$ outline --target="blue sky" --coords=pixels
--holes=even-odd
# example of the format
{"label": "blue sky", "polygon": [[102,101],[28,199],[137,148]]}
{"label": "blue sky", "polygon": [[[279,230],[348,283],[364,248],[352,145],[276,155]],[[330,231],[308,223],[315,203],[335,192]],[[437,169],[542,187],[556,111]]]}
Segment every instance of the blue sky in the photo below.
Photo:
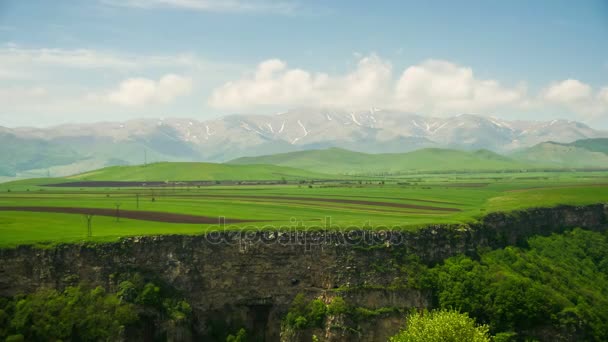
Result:
{"label": "blue sky", "polygon": [[47,125],[76,121],[125,120],[141,117],[175,116],[203,119],[231,113],[272,113],[304,105],[360,109],[373,106],[440,116],[468,113],[499,116],[508,119],[538,119],[563,118],[582,121],[600,128],[608,128],[608,1],[388,1],[152,0],[24,1],[8,0],[0,1],[0,126]]}

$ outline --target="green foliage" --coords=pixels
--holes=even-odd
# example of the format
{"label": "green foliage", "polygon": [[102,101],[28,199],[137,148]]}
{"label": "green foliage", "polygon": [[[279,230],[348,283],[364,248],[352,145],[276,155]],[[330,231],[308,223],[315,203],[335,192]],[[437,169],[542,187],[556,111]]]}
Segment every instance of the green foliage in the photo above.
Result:
{"label": "green foliage", "polygon": [[513,342],[517,340],[517,333],[513,332],[502,332],[497,334],[493,337],[493,341],[496,342]]}
{"label": "green foliage", "polygon": [[327,312],[329,315],[333,315],[346,314],[349,310],[349,308],[346,302],[342,297],[338,296],[335,296],[330,303],[327,308]]}
{"label": "green foliage", "polygon": [[[2,331],[3,336],[12,341],[25,340],[29,341],[68,340],[76,338],[82,341],[115,340],[120,337],[126,326],[136,321],[137,317],[132,304],[122,303],[117,296],[108,294],[100,287],[87,291],[79,287],[68,287],[62,292],[51,290],[41,290],[35,293],[9,301],[4,302],[4,310],[10,311],[11,317],[7,329]],[[4,317],[5,322],[9,321]]]}
{"label": "green foliage", "polygon": [[151,282],[145,282],[138,272],[126,280],[119,283],[117,295],[122,301],[150,307],[156,309],[165,315],[171,321],[178,322],[191,318],[192,308],[185,300],[181,299],[168,291],[164,291],[161,287]]}
{"label": "green foliage", "polygon": [[472,318],[465,314],[450,310],[439,310],[428,312],[415,312],[408,316],[406,324],[406,328],[396,335],[390,338],[390,342],[458,342],[462,341],[475,342],[490,342],[490,337],[488,331],[488,327],[484,325],[478,326]]}
{"label": "green foliage", "polygon": [[136,303],[144,305],[148,305],[153,307],[157,307],[161,305],[161,300],[160,287],[159,287],[152,283],[147,283],[144,287],[142,291],[135,300]]}
{"label": "green foliage", "polygon": [[608,260],[608,236],[604,234],[577,229],[569,233],[529,239],[529,249],[511,247],[482,254],[479,262],[466,257],[455,257],[430,270],[430,285],[434,290],[439,307],[456,309],[467,312],[480,321],[489,324],[494,332],[511,332],[523,336],[533,337],[534,328],[541,326],[551,327],[561,336],[568,338],[602,341],[608,339],[608,273],[606,267]]}
{"label": "green foliage", "polygon": [[117,294],[118,297],[122,300],[131,303],[133,303],[137,297],[138,293],[136,286],[130,281],[124,281],[119,284],[119,290]]}
{"label": "green foliage", "polygon": [[239,330],[236,335],[231,335],[233,334],[228,335],[226,339],[226,342],[246,342],[247,340],[247,333],[245,329],[243,328],[239,329]]}
{"label": "green foliage", "polygon": [[307,301],[303,294],[299,293],[294,299],[285,319],[287,326],[297,329],[302,329],[310,327],[320,327],[324,320],[328,310],[327,305],[319,299],[315,299],[311,301]]}
{"label": "green foliage", "polygon": [[21,334],[17,334],[15,335],[11,335],[7,337],[5,341],[8,342],[21,342],[25,341],[25,337]]}
{"label": "green foliage", "polygon": [[311,325],[316,326],[320,326],[325,318],[327,311],[327,307],[325,303],[319,299],[314,299],[316,300],[311,301],[308,307],[308,313],[307,317]]}

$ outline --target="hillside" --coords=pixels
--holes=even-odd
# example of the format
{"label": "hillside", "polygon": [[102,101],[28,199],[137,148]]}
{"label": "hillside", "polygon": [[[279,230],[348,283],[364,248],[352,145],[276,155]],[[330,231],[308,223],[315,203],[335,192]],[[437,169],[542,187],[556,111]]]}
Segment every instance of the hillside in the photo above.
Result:
{"label": "hillside", "polygon": [[[45,169],[52,166],[74,163],[84,159],[83,157],[68,147],[52,145],[41,139],[24,139],[11,134],[0,132],[0,162],[0,176],[7,176],[12,177],[23,170],[40,169]],[[43,176],[47,173],[41,173]]]}
{"label": "hillside", "polygon": [[[257,156],[334,147],[367,153],[403,153],[425,148],[447,148],[469,150],[486,149],[500,153],[526,148],[545,141],[569,143],[578,139],[608,137],[608,132],[600,131],[574,121],[556,120],[548,122],[524,121],[508,121],[490,117],[464,114],[452,117],[432,117],[375,108],[357,111],[315,108],[300,108],[276,115],[231,115],[203,121],[188,118],[140,119],[121,122],[105,122],[74,124],[40,128],[30,127],[0,128],[0,132],[18,143],[0,152],[11,153],[1,159],[9,162],[0,167],[0,176],[21,178],[44,177],[61,177],[115,165],[133,165],[147,162],[222,162],[245,156]],[[32,146],[44,152],[32,157]],[[0,136],[0,146],[8,146]]]}
{"label": "hillside", "polygon": [[183,162],[161,162],[146,165],[126,166],[113,166],[69,177],[72,180],[111,181],[163,181],[167,180],[174,181],[219,180],[279,180],[284,179],[288,180],[299,179],[326,179],[332,176],[286,167],[271,165],[232,165],[209,163]]}
{"label": "hillside", "polygon": [[447,149],[429,148],[406,153],[376,154],[369,154],[334,148],[328,149],[296,152],[256,157],[239,158],[229,162],[231,164],[268,164],[292,167],[301,169],[334,174],[388,173],[420,171],[454,171],[511,170],[535,167],[532,163],[516,161],[512,159],[487,150],[465,151]]}
{"label": "hillside", "polygon": [[553,142],[547,142],[539,144],[527,149],[512,154],[513,158],[524,161],[534,161],[555,167],[578,168],[608,168],[608,139],[583,139],[568,144],[564,144]]}

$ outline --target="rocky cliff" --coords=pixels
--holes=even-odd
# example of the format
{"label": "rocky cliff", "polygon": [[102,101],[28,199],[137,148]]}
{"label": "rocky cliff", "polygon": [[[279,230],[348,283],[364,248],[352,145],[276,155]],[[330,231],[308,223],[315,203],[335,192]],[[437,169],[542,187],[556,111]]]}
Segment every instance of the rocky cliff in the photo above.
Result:
{"label": "rocky cliff", "polygon": [[[193,336],[208,337],[211,331],[220,327],[246,327],[257,339],[269,341],[288,340],[310,340],[313,333],[322,340],[344,341],[356,338],[367,341],[382,341],[396,332],[402,322],[403,311],[413,307],[427,307],[429,296],[415,287],[413,266],[434,264],[448,257],[462,253],[474,255],[479,248],[497,248],[509,245],[521,245],[532,235],[547,235],[575,227],[605,231],[608,215],[608,206],[600,204],[578,207],[568,206],[520,211],[507,214],[493,212],[471,225],[437,225],[414,231],[309,231],[221,232],[198,236],[154,236],[126,238],[118,242],[66,244],[45,248],[22,246],[0,250],[0,297],[30,292],[42,287],[62,288],[76,282],[103,286],[111,290],[116,289],[116,275],[136,272],[169,286],[185,297],[192,306],[194,315]],[[368,319],[357,321],[342,316],[328,317],[323,328],[301,331],[282,330],[281,321],[297,293],[303,293],[309,298],[321,298],[326,301],[339,294],[355,306],[378,311]]]}

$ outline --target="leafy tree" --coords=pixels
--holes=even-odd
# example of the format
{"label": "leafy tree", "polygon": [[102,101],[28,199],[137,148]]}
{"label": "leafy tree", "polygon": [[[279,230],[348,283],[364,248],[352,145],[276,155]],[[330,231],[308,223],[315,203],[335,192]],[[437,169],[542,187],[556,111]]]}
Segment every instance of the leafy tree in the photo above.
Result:
{"label": "leafy tree", "polygon": [[413,312],[407,319],[406,328],[396,335],[390,338],[391,342],[455,342],[465,341],[472,342],[490,342],[489,329],[486,325],[476,325],[475,320],[465,314],[450,310],[439,310],[428,312]]}

